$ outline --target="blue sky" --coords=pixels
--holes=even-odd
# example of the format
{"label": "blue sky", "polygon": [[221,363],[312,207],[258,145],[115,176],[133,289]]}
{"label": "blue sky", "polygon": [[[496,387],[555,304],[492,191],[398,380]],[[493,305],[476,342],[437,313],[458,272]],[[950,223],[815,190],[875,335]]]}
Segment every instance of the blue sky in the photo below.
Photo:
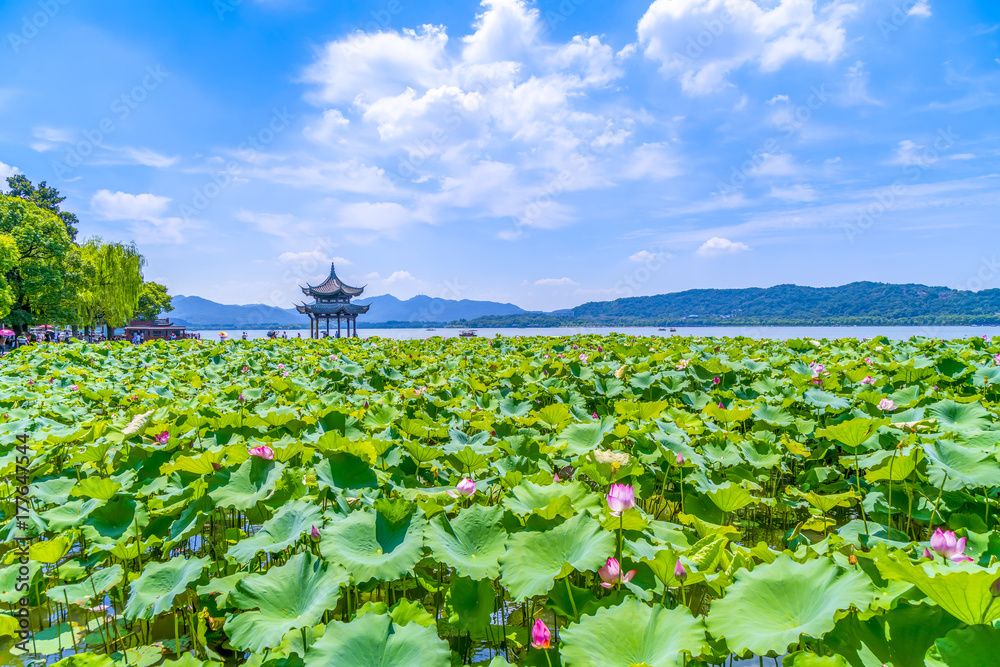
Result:
{"label": "blue sky", "polygon": [[1000,3],[990,1],[896,0],[622,0],[539,0],[322,2],[318,0],[174,0],[169,3],[125,3],[100,0],[8,0],[0,5],[0,176],[18,172],[60,188],[81,220],[81,235],[136,241],[148,259],[147,277],[165,281],[171,291],[231,303],[261,302],[287,307],[300,295],[296,284],[319,277],[333,258],[344,280],[369,286],[368,292],[509,301],[531,309],[555,309],[588,301],[706,287],[768,286],[785,282],[827,287],[857,280],[928,283],[966,289],[999,288],[997,212],[1000,204]]}

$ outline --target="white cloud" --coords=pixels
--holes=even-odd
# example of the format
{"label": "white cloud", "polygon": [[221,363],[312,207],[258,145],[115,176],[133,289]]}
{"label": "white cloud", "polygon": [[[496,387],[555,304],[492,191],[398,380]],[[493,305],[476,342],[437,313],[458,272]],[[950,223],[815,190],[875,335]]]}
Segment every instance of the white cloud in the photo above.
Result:
{"label": "white cloud", "polygon": [[887,162],[891,164],[902,166],[917,166],[926,167],[938,161],[939,155],[938,151],[930,149],[911,140],[902,140],[899,143],[894,157]]}
{"label": "white cloud", "polygon": [[789,62],[798,59],[815,62],[831,62],[842,53],[846,40],[843,22],[858,9],[854,4],[839,0],[817,7],[813,0],[780,0],[764,8],[752,0],[655,0],[638,23],[638,36],[646,57],[659,63],[665,75],[679,79],[683,90],[691,95],[701,95],[719,91],[730,85],[727,80],[729,73],[753,63],[763,72],[776,71]]}
{"label": "white cloud", "polygon": [[0,181],[4,181],[0,184],[0,188],[7,187],[5,182],[7,178],[22,173],[17,167],[8,165],[0,161]]}
{"label": "white cloud", "polygon": [[[451,40],[444,26],[423,26],[415,30],[355,33],[326,44],[302,78],[313,87],[307,98],[322,109],[305,123],[304,137],[325,149],[335,147],[338,160],[355,164],[355,171],[375,169],[378,173],[365,175],[367,194],[396,203],[375,218],[392,218],[379,224],[340,223],[370,230],[375,235],[392,234],[408,220],[467,219],[471,209],[477,217],[518,219],[517,230],[499,232],[510,239],[523,237],[529,228],[551,229],[574,222],[576,212],[561,198],[568,192],[611,185],[615,180],[631,178],[662,179],[676,174],[676,166],[663,145],[631,146],[635,112],[612,100],[596,105],[588,98],[593,91],[607,90],[625,75],[621,65],[637,47],[628,45],[617,53],[598,36],[577,36],[563,42],[549,42],[541,14],[529,0],[485,0],[470,33]],[[298,155],[244,174],[302,187],[322,187],[334,191],[349,188],[334,164]],[[539,201],[545,202],[541,215],[525,215]]]}
{"label": "white cloud", "polygon": [[757,163],[751,170],[751,174],[757,176],[789,176],[797,174],[802,170],[795,165],[793,157],[789,154],[785,153],[761,153],[754,158]]}
{"label": "white cloud", "polygon": [[928,0],[918,0],[909,10],[907,14],[909,16],[916,16],[926,18],[931,16],[932,12]]}
{"label": "white cloud", "polygon": [[287,214],[277,214],[253,212],[241,208],[234,216],[238,221],[254,225],[260,232],[284,238],[292,237],[298,231],[294,216]]}
{"label": "white cloud", "polygon": [[411,282],[416,279],[407,271],[401,270],[393,273],[382,282],[389,284],[404,282]]}
{"label": "white cloud", "polygon": [[113,193],[105,189],[99,191],[92,197],[91,208],[96,215],[109,221],[126,221],[131,223],[131,229],[138,243],[182,243],[186,241],[185,231],[194,226],[192,222],[176,217],[168,217],[164,215],[171,201],[170,198],[146,193],[137,195],[118,191]]}
{"label": "white cloud", "polygon": [[128,161],[143,165],[162,169],[176,164],[180,159],[176,156],[166,156],[146,148],[140,148],[125,147],[118,149],[113,149],[122,154]]}
{"label": "white cloud", "polygon": [[781,102],[788,103],[790,99],[788,95],[780,94],[776,95],[767,101],[767,104],[772,105]]}
{"label": "white cloud", "polygon": [[339,266],[348,266],[353,265],[351,261],[342,257],[331,257],[321,250],[309,250],[311,251],[293,252],[286,252],[282,253],[278,256],[278,260],[285,263],[299,264],[306,263],[313,263],[319,265],[334,263]]}
{"label": "white cloud", "polygon": [[536,280],[534,284],[540,286],[575,286],[579,284],[566,276],[561,278],[549,278]]}
{"label": "white cloud", "polygon": [[108,190],[104,189],[97,192],[92,198],[91,205],[96,214],[108,220],[139,220],[150,221],[160,218],[165,212],[171,200],[169,197],[159,196],[147,193],[135,195],[119,191],[114,193]]}
{"label": "white cloud", "polygon": [[642,250],[631,255],[628,259],[633,262],[640,263],[651,261],[657,258],[659,256],[655,253],[651,252],[647,250]]}
{"label": "white cloud", "polygon": [[870,73],[865,70],[863,62],[858,61],[848,69],[847,77],[848,83],[847,90],[843,98],[844,104],[863,104],[882,105],[882,102],[871,97],[868,91],[868,85]]}
{"label": "white cloud", "polygon": [[769,196],[787,201],[804,202],[815,201],[817,197],[814,189],[809,184],[796,184],[789,187],[772,187],[770,191]]}
{"label": "white cloud", "polygon": [[712,256],[734,254],[750,250],[748,246],[741,242],[735,242],[728,239],[717,237],[713,237],[704,242],[696,251],[696,254],[700,256]]}

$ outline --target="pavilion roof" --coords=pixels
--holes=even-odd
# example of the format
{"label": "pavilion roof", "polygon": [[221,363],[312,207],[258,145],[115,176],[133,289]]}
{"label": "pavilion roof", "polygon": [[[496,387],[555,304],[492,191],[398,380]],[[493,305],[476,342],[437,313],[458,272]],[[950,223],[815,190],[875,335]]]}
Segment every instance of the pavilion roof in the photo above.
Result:
{"label": "pavilion roof", "polygon": [[314,303],[312,304],[304,304],[296,306],[297,311],[304,314],[311,313],[324,316],[341,314],[346,315],[355,315],[364,314],[368,312],[370,305],[363,305],[347,303]]}
{"label": "pavilion roof", "polygon": [[365,286],[359,287],[349,286],[342,282],[336,274],[334,262],[331,266],[329,277],[320,284],[315,286],[309,285],[301,288],[304,294],[311,296],[329,297],[340,293],[346,296],[351,297],[362,295]]}

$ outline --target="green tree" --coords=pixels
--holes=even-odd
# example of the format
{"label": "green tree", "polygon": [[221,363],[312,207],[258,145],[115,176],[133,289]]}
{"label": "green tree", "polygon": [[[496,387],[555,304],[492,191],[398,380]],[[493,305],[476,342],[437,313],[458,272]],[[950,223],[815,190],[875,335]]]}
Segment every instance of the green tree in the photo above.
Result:
{"label": "green tree", "polygon": [[7,317],[15,300],[15,293],[6,277],[8,273],[18,264],[20,257],[16,241],[13,237],[7,234],[0,234],[0,320]]}
{"label": "green tree", "polygon": [[55,214],[65,225],[67,233],[71,241],[76,240],[78,219],[75,214],[61,210],[60,205],[66,198],[59,193],[57,189],[47,186],[47,181],[42,181],[36,188],[25,175],[14,175],[7,178],[9,189],[8,195],[31,201],[43,208]]}
{"label": "green tree", "polygon": [[142,268],[146,262],[134,244],[104,243],[98,236],[88,240],[80,249],[84,264],[85,282],[78,293],[77,306],[80,318],[83,322],[88,324],[98,320],[103,321],[109,328],[109,338],[114,327],[124,326],[136,311],[143,289]]}
{"label": "green tree", "polygon": [[162,313],[168,312],[172,310],[172,297],[167,293],[167,289],[164,285],[154,282],[145,282],[143,287],[135,314],[135,318],[146,320],[154,320]]}
{"label": "green tree", "polygon": [[0,234],[7,235],[13,239],[17,249],[17,261],[4,272],[3,277],[13,294],[13,299],[7,319],[19,332],[32,323],[51,321],[71,322],[75,286],[79,278],[79,251],[72,241],[62,220],[53,213],[30,201],[14,196],[0,196]]}

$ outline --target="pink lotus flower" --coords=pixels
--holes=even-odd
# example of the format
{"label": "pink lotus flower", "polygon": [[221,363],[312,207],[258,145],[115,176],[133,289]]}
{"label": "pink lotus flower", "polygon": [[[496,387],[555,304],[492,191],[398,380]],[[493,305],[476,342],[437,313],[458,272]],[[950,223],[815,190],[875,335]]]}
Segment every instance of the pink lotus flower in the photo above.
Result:
{"label": "pink lotus flower", "polygon": [[598,574],[602,580],[601,586],[609,589],[620,583],[628,583],[634,576],[637,570],[632,570],[626,573],[622,573],[620,563],[613,557],[609,557],[604,567],[598,570]]}
{"label": "pink lotus flower", "polygon": [[456,491],[446,491],[452,498],[466,497],[470,497],[474,495],[476,491],[476,484],[471,478],[465,478],[459,482],[456,487]]}
{"label": "pink lotus flower", "polygon": [[241,372],[245,374],[249,372],[249,367],[245,365],[244,365],[241,370]]}
{"label": "pink lotus flower", "polygon": [[683,565],[679,559],[675,564],[674,572],[674,576],[682,585],[689,575],[686,569]]}
{"label": "pink lotus flower", "polygon": [[69,389],[72,391],[77,391],[79,387],[78,386],[77,384],[72,384],[74,385],[70,385]]}
{"label": "pink lotus flower", "polygon": [[599,417],[597,412],[596,411],[592,414],[592,418],[594,419],[598,419]]}
{"label": "pink lotus flower", "polygon": [[864,361],[867,365],[871,365],[873,364],[872,360],[868,357],[866,357],[865,356]]}
{"label": "pink lotus flower", "polygon": [[168,431],[164,431],[154,436],[156,442],[161,445],[165,445],[169,441],[170,435]]}
{"label": "pink lotus flower", "polygon": [[635,498],[633,486],[628,484],[613,484],[607,495],[607,502],[612,516],[621,516],[623,512],[627,511],[635,506]]}
{"label": "pink lotus flower", "polygon": [[957,539],[954,531],[942,531],[939,527],[932,536],[930,542],[931,549],[943,558],[956,562],[971,562],[973,559],[964,554],[966,543],[966,538],[964,537]]}
{"label": "pink lotus flower", "polygon": [[286,378],[289,376],[289,372],[288,371],[284,371],[282,374],[282,377]]}
{"label": "pink lotus flower", "polygon": [[284,369],[284,365],[283,363],[279,363],[277,366],[277,369],[280,370]]}
{"label": "pink lotus flower", "polygon": [[933,560],[934,557],[930,550],[926,547],[925,547],[921,556],[921,558],[930,559],[928,560]]}
{"label": "pink lotus flower", "polygon": [[861,384],[866,385],[874,385],[874,379],[870,376],[866,376],[862,379]]}
{"label": "pink lotus flower", "polygon": [[238,397],[238,402],[240,403],[244,403],[246,400],[243,394],[241,392]]}
{"label": "pink lotus flower", "polygon": [[587,360],[587,355],[582,353],[579,356],[580,361],[582,362],[586,362]]}
{"label": "pink lotus flower", "polygon": [[817,377],[824,374],[825,368],[824,364],[817,364],[814,362],[809,365],[812,367],[813,377]]}
{"label": "pink lotus flower", "polygon": [[681,453],[677,453],[675,459],[675,463],[678,465],[683,465],[685,461],[685,457]]}
{"label": "pink lotus flower", "polygon": [[543,620],[539,618],[533,625],[531,635],[531,647],[537,649],[547,649],[551,648],[551,634]]}
{"label": "pink lotus flower", "polygon": [[314,541],[319,541],[321,537],[319,530],[313,525],[310,532],[310,538]]}
{"label": "pink lotus flower", "polygon": [[718,408],[724,410],[726,409],[724,404],[720,401],[718,404]]}
{"label": "pink lotus flower", "polygon": [[262,445],[254,447],[248,449],[248,453],[252,456],[256,456],[263,459],[270,461],[274,459],[274,453],[273,449],[266,445]]}
{"label": "pink lotus flower", "polygon": [[713,379],[713,384],[716,385],[720,384],[721,383],[721,379],[717,376],[716,375]]}
{"label": "pink lotus flower", "polygon": [[28,386],[32,386],[35,384],[34,380],[28,380],[27,383]]}
{"label": "pink lotus flower", "polygon": [[995,364],[1000,365],[1000,352],[993,357]]}
{"label": "pink lotus flower", "polygon": [[883,398],[877,405],[878,409],[885,411],[890,411],[894,410],[896,406],[891,399]]}
{"label": "pink lotus flower", "polygon": [[675,366],[676,370],[682,370],[686,369],[691,360],[686,359],[681,359],[679,363]]}

